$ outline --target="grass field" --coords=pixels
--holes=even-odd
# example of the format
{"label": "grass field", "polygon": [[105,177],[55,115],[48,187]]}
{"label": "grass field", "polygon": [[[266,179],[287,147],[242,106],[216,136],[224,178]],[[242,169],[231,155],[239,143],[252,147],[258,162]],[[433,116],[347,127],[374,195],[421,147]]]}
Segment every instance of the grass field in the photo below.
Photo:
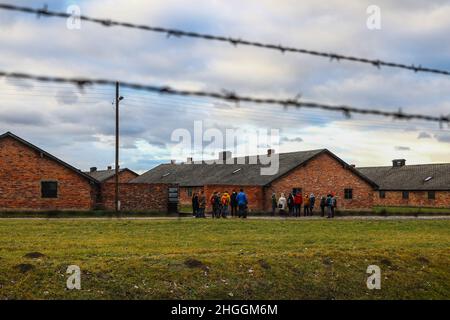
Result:
{"label": "grass field", "polygon": [[[307,221],[261,220],[196,220],[192,219],[172,220],[12,220],[0,219],[0,299],[255,299],[450,299],[450,220],[367,221],[357,220],[352,221],[326,220]],[[66,268],[74,263],[82,269],[81,290],[66,290]],[[371,264],[379,265],[382,273],[381,290],[368,290],[366,286],[366,267]],[[45,255],[37,259],[24,256],[33,251]]]}
{"label": "grass field", "polygon": [[[442,208],[420,207],[383,206],[375,206],[372,210],[369,209],[365,211],[352,211],[338,210],[337,215],[401,215],[412,215],[410,216],[419,215],[450,215],[450,208]],[[181,205],[179,209],[180,213],[192,214],[192,206],[188,205]],[[268,215],[267,211],[262,213],[251,213],[254,215]],[[316,215],[320,210],[320,208],[316,208]]]}

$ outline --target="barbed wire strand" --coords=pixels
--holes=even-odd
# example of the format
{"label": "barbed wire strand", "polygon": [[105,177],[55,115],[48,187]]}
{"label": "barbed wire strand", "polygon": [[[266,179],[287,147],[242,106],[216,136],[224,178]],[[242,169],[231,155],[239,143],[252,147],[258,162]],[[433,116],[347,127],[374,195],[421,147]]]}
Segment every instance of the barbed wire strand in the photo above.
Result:
{"label": "barbed wire strand", "polygon": [[[351,114],[372,115],[390,117],[394,119],[411,120],[420,120],[438,122],[442,128],[443,123],[450,124],[450,115],[433,116],[429,115],[404,113],[401,108],[396,112],[373,109],[365,109],[342,105],[331,105],[314,102],[301,101],[301,96],[297,96],[291,99],[263,98],[244,96],[239,95],[232,91],[224,90],[221,92],[212,92],[197,90],[186,90],[174,89],[168,86],[156,86],[127,82],[119,82],[121,87],[136,90],[160,93],[161,94],[196,97],[211,98],[230,102],[238,104],[242,102],[261,104],[279,105],[286,108],[290,107],[320,109],[330,111],[341,112],[347,117],[351,117]],[[36,75],[24,73],[8,72],[0,71],[0,77],[29,80],[42,82],[63,83],[68,83],[76,85],[82,91],[84,87],[94,85],[115,86],[116,81],[102,79],[80,78],[72,78]]]}
{"label": "barbed wire strand", "polygon": [[225,42],[229,43],[235,46],[241,45],[276,50],[282,53],[290,52],[317,56],[330,59],[330,61],[348,61],[369,64],[378,68],[384,67],[399,68],[417,72],[431,73],[450,76],[450,71],[446,70],[424,67],[420,65],[408,64],[385,61],[377,59],[360,58],[358,57],[312,50],[265,43],[230,37],[220,36],[168,28],[138,24],[127,22],[122,22],[110,19],[95,18],[83,15],[78,15],[48,10],[47,6],[41,9],[35,9],[30,7],[26,7],[0,3],[0,9],[20,12],[32,14],[36,14],[38,18],[43,16],[46,17],[72,18],[99,24],[106,27],[110,27],[117,26],[166,34],[167,36],[196,38],[206,40]]}

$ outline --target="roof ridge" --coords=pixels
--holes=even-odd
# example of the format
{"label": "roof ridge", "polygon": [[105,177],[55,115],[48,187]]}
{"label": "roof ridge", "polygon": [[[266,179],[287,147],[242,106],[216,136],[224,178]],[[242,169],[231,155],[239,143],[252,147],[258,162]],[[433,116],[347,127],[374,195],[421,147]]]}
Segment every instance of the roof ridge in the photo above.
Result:
{"label": "roof ridge", "polygon": [[[259,169],[263,168],[264,164],[259,161],[255,164],[236,163],[236,157],[229,164],[235,164],[231,168],[222,164],[218,164],[211,166],[194,161],[194,165],[190,165],[186,163],[179,165],[169,163],[160,165],[150,170],[133,180],[133,182],[176,182],[186,186],[217,184],[256,185],[265,186],[282,177],[292,171],[324,153],[328,154],[347,168],[359,177],[371,185],[378,187],[374,181],[353,168],[329,150],[325,148],[312,150],[281,153],[285,155],[289,155],[280,160],[280,167],[277,173],[270,175],[261,175]],[[195,168],[199,169],[203,176],[202,181],[197,180],[198,175],[191,173]],[[242,167],[242,175],[236,175],[228,169]],[[225,171],[224,167],[228,167]],[[198,163],[196,168],[195,163]]]}
{"label": "roof ridge", "polygon": [[[93,172],[102,172],[111,171],[115,171],[115,169],[113,168],[111,169],[106,169],[98,170],[98,169],[95,171]],[[128,168],[120,168],[119,171],[126,170],[131,170]],[[89,171],[83,171],[86,172],[91,172]]]}
{"label": "roof ridge", "polygon": [[[397,168],[410,167],[416,167],[431,166],[435,166],[450,165],[450,163],[427,163],[425,164],[416,164],[406,165],[399,167],[395,167],[397,170]],[[360,167],[356,167],[356,169],[362,169],[381,168],[394,168],[392,165],[390,166],[374,166]]]}
{"label": "roof ridge", "polygon": [[[289,154],[299,153],[314,152],[320,152],[328,149],[324,148],[322,148],[320,149],[302,150],[286,152],[279,153],[275,152],[274,154],[282,155]],[[235,158],[250,157],[261,156],[265,156],[268,154],[258,154],[256,155],[249,155],[236,157],[232,157]]]}
{"label": "roof ridge", "polygon": [[[209,162],[216,161],[220,160],[215,158],[213,159],[207,159],[197,160],[193,159],[192,162],[187,163],[186,161],[175,163],[176,164],[168,163],[162,163],[157,166],[165,165],[169,166],[173,165],[190,164],[204,164],[204,162]],[[276,153],[274,154],[282,155],[300,153],[314,152],[318,153],[326,150],[330,151],[326,148],[321,148],[319,149],[304,150],[285,152],[280,153]],[[231,158],[232,159],[241,159],[247,157],[252,157],[267,156],[267,154],[257,154],[255,155],[236,156]],[[201,162],[203,163],[198,163]]]}

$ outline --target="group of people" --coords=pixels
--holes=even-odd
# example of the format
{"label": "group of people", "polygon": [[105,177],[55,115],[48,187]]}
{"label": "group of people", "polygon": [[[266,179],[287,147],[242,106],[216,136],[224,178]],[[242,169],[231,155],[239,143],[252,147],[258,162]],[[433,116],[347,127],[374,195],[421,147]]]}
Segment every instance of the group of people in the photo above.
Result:
{"label": "group of people", "polygon": [[205,212],[206,208],[206,197],[203,190],[202,190],[199,195],[197,192],[193,194],[192,201],[193,215],[197,218],[206,218]]}
{"label": "group of people", "polygon": [[[243,189],[238,192],[234,191],[230,194],[226,191],[222,193],[215,191],[209,199],[209,203],[212,209],[212,218],[227,218],[230,213],[232,217],[247,218],[248,204],[248,198]],[[287,215],[296,217],[300,217],[303,209],[303,216],[313,216],[316,200],[314,193],[304,195],[300,192],[289,193],[287,199],[283,192],[278,199],[275,193],[272,194],[272,216],[278,211],[280,215]],[[327,216],[327,218],[334,218],[337,205],[337,198],[334,193],[329,193],[320,197],[319,206],[321,210],[321,217]],[[192,197],[192,201],[193,215],[197,218],[206,218],[205,212],[207,204],[207,200],[203,190],[199,193],[195,192]]]}
{"label": "group of people", "polygon": [[[240,218],[247,218],[248,204],[248,198],[243,189],[238,192],[234,191],[230,194],[226,191],[222,193],[215,191],[212,195],[209,200],[212,210],[212,218],[227,218],[230,213],[232,217],[237,216]],[[200,194],[196,193],[193,194],[192,201],[193,215],[197,218],[205,218],[206,198],[202,190]]]}
{"label": "group of people", "polygon": [[[286,198],[284,193],[281,193],[279,198],[277,199],[275,192],[272,195],[272,215],[275,215],[277,209],[280,215],[287,215],[297,217],[301,216],[302,209],[303,207],[304,216],[312,216],[316,202],[316,198],[313,192],[310,195],[306,194],[303,197],[300,191],[295,193],[289,193],[288,197]],[[321,211],[321,217],[325,217],[325,210],[328,218],[334,218],[335,213],[337,206],[337,199],[334,193],[330,193],[325,196],[321,196],[319,204]]]}

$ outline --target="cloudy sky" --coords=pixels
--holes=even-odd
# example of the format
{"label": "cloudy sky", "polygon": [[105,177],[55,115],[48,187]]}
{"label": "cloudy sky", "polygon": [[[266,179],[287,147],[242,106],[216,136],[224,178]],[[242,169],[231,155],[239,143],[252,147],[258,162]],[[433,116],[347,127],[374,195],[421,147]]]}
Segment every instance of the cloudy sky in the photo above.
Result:
{"label": "cloudy sky", "polygon": [[[175,88],[216,91],[229,90],[240,94],[290,99],[301,93],[301,99],[325,103],[375,108],[433,115],[450,114],[450,77],[415,73],[406,70],[381,68],[347,62],[332,62],[322,58],[264,50],[193,39],[167,37],[163,35],[123,28],[109,28],[83,22],[79,30],[69,30],[64,19],[50,18],[0,11],[0,70],[50,75],[91,77],[138,82],[154,85],[168,85]],[[279,0],[205,0],[187,1],[179,0],[125,1],[97,0],[93,1],[45,1],[51,10],[65,11],[69,5],[78,5],[84,15],[215,34],[322,51],[400,62],[450,70],[450,43],[448,39],[450,28],[450,4],[448,0],[361,0],[309,1]],[[308,109],[290,109],[274,106],[243,104],[237,105],[218,101],[167,96],[123,89],[122,94],[125,98],[121,105],[121,165],[142,172],[173,157],[171,137],[174,130],[181,128],[193,131],[194,121],[203,121],[204,129],[215,128],[225,133],[226,129],[238,128],[250,131],[258,129],[280,129],[281,145],[276,148],[283,152],[323,148],[328,148],[346,161],[360,166],[389,165],[393,158],[406,158],[409,164],[432,162],[450,162],[450,128],[419,121],[409,122],[376,117],[357,116],[347,119],[342,114]],[[109,87],[88,87],[83,90],[67,85],[0,79],[1,104],[0,113],[0,128],[2,132],[11,131],[81,169],[95,166],[102,168],[114,163],[114,89]],[[377,5],[381,10],[381,30],[369,30],[366,24],[368,17],[366,10],[369,5]],[[13,4],[42,7],[42,1],[18,1]],[[220,148],[207,148],[205,158],[214,153]]]}

